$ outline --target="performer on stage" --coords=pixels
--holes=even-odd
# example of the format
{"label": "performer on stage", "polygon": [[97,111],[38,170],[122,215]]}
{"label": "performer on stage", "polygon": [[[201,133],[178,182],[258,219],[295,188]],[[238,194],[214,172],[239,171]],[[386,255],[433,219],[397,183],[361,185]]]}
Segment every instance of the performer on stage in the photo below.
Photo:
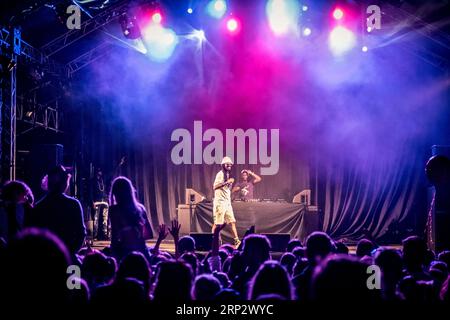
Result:
{"label": "performer on stage", "polygon": [[231,202],[231,194],[232,184],[234,183],[234,179],[230,177],[230,174],[233,163],[229,157],[224,157],[221,163],[223,169],[217,173],[215,179],[213,187],[214,191],[213,212],[213,218],[214,220],[212,230],[213,234],[217,224],[221,225],[225,223],[230,224],[234,239],[234,244],[237,248],[241,242],[239,239],[236,227],[236,223]]}
{"label": "performer on stage", "polygon": [[[254,184],[258,183],[262,180],[260,176],[259,176],[253,172],[247,169],[245,169],[241,171],[241,181],[234,187],[232,191],[233,193],[238,192],[236,199],[238,199],[246,201],[253,199],[254,199],[253,194]],[[253,178],[249,182],[249,176]]]}

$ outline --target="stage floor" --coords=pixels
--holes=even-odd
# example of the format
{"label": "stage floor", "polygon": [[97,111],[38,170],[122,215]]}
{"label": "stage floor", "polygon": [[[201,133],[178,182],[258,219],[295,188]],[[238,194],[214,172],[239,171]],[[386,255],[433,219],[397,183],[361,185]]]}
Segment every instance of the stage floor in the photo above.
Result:
{"label": "stage floor", "polygon": [[[160,248],[160,250],[168,252],[173,253],[175,252],[175,248],[173,240],[165,240],[161,243]],[[101,250],[110,244],[110,241],[94,241],[93,246],[92,246],[94,249]],[[394,244],[390,245],[383,245],[382,247],[394,249],[401,249],[402,247],[401,245],[397,244]],[[355,254],[356,252],[356,246],[354,245],[348,245],[350,253],[351,254]],[[156,241],[157,240],[149,240],[147,241],[146,242],[147,246],[151,248],[155,245]]]}
{"label": "stage floor", "polygon": [[[161,243],[160,248],[160,250],[165,251],[172,253],[176,252],[175,251],[174,241],[172,240],[165,240]],[[92,246],[94,249],[101,250],[106,247],[110,245],[110,241],[94,241]],[[147,241],[146,242],[147,246],[151,248],[155,245],[156,241],[157,240],[149,240]]]}

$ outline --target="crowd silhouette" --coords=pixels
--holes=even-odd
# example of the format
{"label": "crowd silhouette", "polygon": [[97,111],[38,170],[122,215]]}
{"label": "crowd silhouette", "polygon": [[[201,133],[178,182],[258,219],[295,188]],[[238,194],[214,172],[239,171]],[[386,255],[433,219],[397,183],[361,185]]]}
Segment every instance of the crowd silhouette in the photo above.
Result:
{"label": "crowd silhouette", "polygon": [[[422,237],[412,236],[404,239],[399,249],[383,247],[367,239],[360,240],[354,253],[342,242],[333,240],[325,232],[313,232],[304,243],[297,239],[291,240],[285,253],[273,257],[269,238],[254,233],[250,227],[238,248],[227,244],[221,245],[220,232],[226,226],[218,225],[214,232],[211,252],[197,252],[194,239],[188,236],[179,237],[180,224],[174,219],[169,227],[163,224],[158,227],[157,240],[154,247],[147,247],[145,240],[153,237],[144,206],[137,201],[134,188],[130,180],[120,176],[113,181],[110,196],[111,246],[99,251],[82,245],[86,234],[80,202],[65,194],[70,176],[62,166],[49,171],[46,181],[47,195],[35,204],[30,188],[21,181],[7,182],[2,188],[0,259],[0,289],[10,301],[56,302],[81,304],[104,305],[114,302],[135,304],[157,302],[179,303],[193,301],[285,301],[296,300],[306,302],[344,301],[379,302],[387,301],[430,302],[450,303],[449,283],[450,251],[433,252]],[[175,244],[175,253],[170,253],[160,249],[161,243],[170,235]],[[76,266],[80,273],[68,274],[68,266]]]}

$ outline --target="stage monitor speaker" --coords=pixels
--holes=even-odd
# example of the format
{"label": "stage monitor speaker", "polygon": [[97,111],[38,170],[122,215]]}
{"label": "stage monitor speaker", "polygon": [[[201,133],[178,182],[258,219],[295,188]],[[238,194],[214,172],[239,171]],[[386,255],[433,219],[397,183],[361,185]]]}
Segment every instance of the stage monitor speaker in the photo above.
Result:
{"label": "stage monitor speaker", "polygon": [[190,236],[195,240],[196,250],[199,251],[210,251],[212,247],[213,234],[211,233],[190,233]]}
{"label": "stage monitor speaker", "polygon": [[266,234],[261,234],[268,238],[271,244],[271,251],[278,252],[285,252],[287,248],[288,244],[290,240],[290,234],[286,233],[276,233],[278,234],[270,233],[264,233]]}
{"label": "stage monitor speaker", "polygon": [[185,204],[189,205],[190,204],[195,204],[200,202],[204,200],[205,198],[202,194],[198,192],[193,189],[189,188],[188,187],[185,191]]}
{"label": "stage monitor speaker", "polygon": [[303,190],[295,195],[292,201],[292,203],[296,203],[308,205],[311,205],[311,190],[309,189],[305,189],[307,190]]}
{"label": "stage monitor speaker", "polygon": [[195,211],[195,205],[191,205],[179,204],[177,208],[177,218],[180,224],[180,236],[184,236],[189,235],[189,234],[191,230],[191,217]]}

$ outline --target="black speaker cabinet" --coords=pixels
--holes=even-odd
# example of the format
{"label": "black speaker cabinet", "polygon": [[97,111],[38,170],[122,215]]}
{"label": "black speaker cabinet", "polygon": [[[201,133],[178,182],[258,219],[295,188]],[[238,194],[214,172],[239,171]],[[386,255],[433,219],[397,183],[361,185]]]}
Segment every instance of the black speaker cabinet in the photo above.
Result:
{"label": "black speaker cabinet", "polygon": [[195,240],[196,250],[199,251],[210,251],[212,247],[213,234],[211,233],[190,233],[190,236]]}
{"label": "black speaker cabinet", "polygon": [[[427,234],[429,247],[438,253],[444,250],[450,250],[450,189],[446,190],[438,190],[434,187],[429,187],[429,199],[431,199],[432,206],[429,208],[431,216],[431,225],[429,225]],[[432,200],[434,196],[434,202]]]}
{"label": "black speaker cabinet", "polygon": [[290,234],[286,233],[276,233],[278,234],[271,233],[267,233],[265,234],[261,234],[268,238],[271,244],[271,251],[278,252],[285,252],[287,248],[288,244],[290,240]]}
{"label": "black speaker cabinet", "polygon": [[[430,208],[432,217],[431,230],[431,238],[429,243],[437,253],[443,250],[450,250],[450,182],[443,185],[430,188],[429,194],[434,197],[434,205]],[[450,146],[435,146],[432,147],[432,155],[435,156],[439,155],[444,156],[450,159]]]}

